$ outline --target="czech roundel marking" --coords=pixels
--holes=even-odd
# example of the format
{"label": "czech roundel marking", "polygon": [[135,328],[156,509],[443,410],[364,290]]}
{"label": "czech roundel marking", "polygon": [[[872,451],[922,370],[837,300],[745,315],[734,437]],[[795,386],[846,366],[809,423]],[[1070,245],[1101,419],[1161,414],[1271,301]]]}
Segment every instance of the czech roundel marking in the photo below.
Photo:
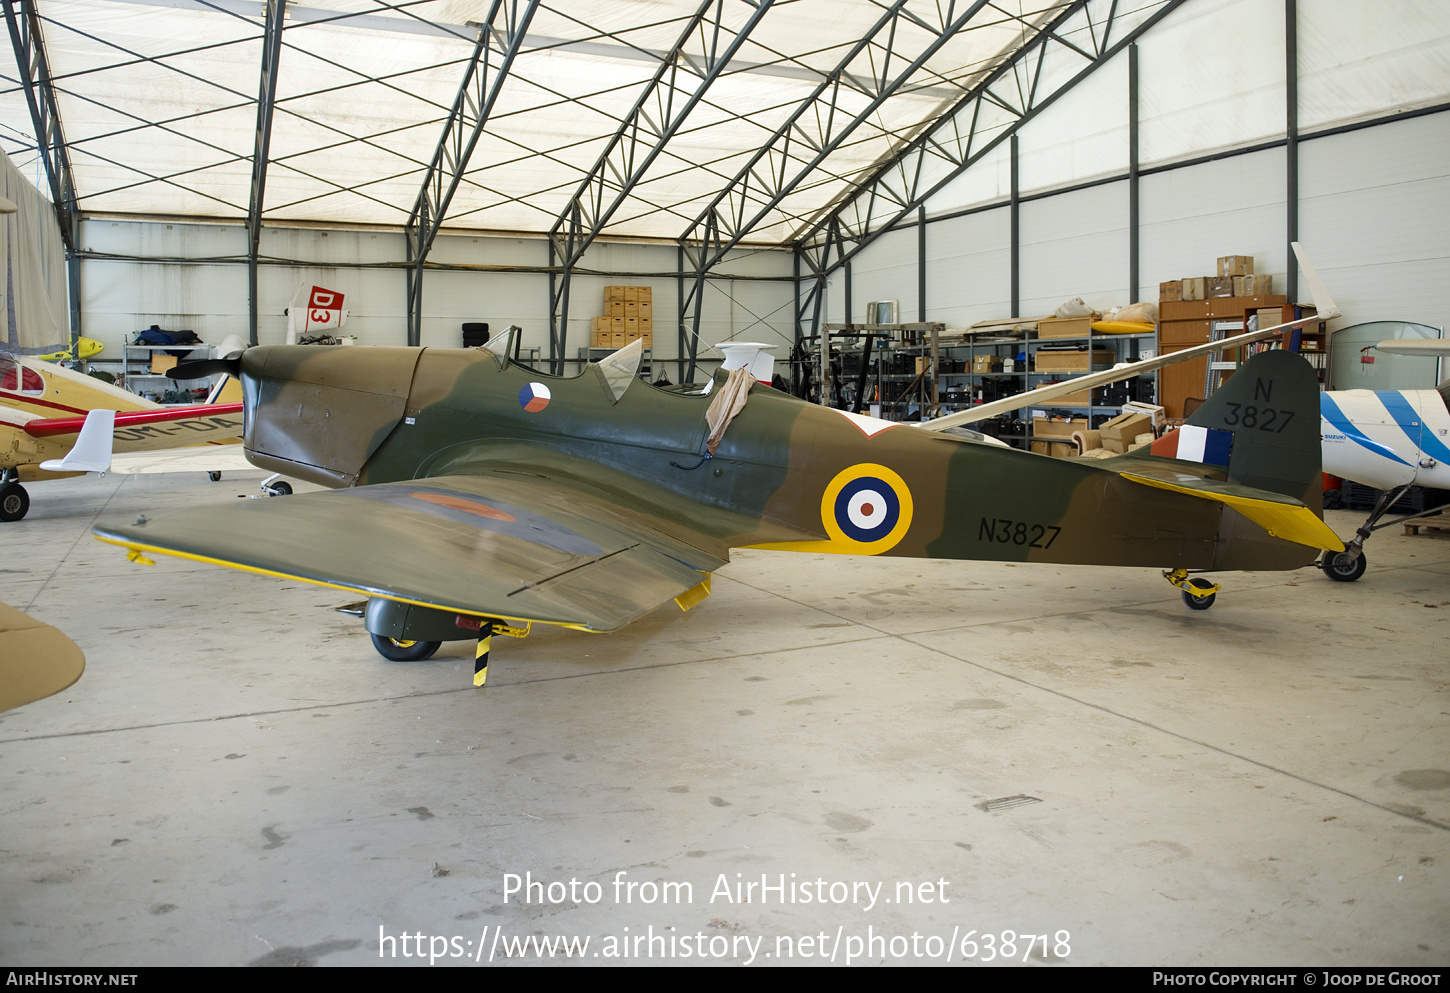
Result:
{"label": "czech roundel marking", "polygon": [[519,402],[525,411],[532,412],[538,412],[544,410],[551,400],[551,393],[547,386],[541,383],[533,382],[521,389],[518,396]]}
{"label": "czech roundel marking", "polygon": [[878,554],[893,548],[909,530],[914,509],[911,494],[903,479],[893,471],[879,464],[866,463],[853,466],[837,474],[826,489],[822,499],[822,519],[826,530],[833,540],[857,554]]}

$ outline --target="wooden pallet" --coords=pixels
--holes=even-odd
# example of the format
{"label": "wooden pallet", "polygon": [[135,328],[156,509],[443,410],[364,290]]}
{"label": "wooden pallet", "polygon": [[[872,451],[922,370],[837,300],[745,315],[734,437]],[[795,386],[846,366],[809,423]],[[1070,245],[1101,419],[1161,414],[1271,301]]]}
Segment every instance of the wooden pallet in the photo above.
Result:
{"label": "wooden pallet", "polygon": [[1450,532],[1450,513],[1441,513],[1436,515],[1418,519],[1404,524],[1404,535],[1409,536],[1418,536],[1421,528],[1438,532]]}

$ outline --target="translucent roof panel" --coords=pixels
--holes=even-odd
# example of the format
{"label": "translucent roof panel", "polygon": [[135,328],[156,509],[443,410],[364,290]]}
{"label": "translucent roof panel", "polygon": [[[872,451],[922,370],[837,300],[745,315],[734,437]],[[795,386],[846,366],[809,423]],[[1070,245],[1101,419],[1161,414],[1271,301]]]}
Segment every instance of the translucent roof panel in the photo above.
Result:
{"label": "translucent roof panel", "polygon": [[[959,102],[969,87],[1067,3],[1036,0],[960,3],[949,0],[553,0],[539,4],[444,218],[448,227],[521,232],[547,232],[579,196],[589,217],[607,217],[597,234],[672,239],[686,235],[708,209],[732,214],[747,243],[785,243],[850,192],[905,142]],[[258,0],[35,0],[83,212],[239,218],[248,213],[264,42],[264,4]],[[288,4],[277,76],[263,214],[266,221],[403,225],[411,214],[492,4],[486,0],[310,0]],[[34,136],[13,56],[0,95],[0,144],[22,168],[34,169]]]}

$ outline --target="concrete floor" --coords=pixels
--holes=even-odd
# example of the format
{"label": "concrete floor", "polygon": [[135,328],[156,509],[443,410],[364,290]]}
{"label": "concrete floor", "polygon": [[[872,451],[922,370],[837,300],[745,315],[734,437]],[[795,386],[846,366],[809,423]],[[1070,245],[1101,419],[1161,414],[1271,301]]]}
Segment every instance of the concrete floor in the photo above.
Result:
{"label": "concrete floor", "polygon": [[[1450,539],[1381,532],[1369,544],[1370,572],[1357,584],[1333,584],[1312,568],[1289,574],[1230,574],[1213,610],[1190,613],[1156,572],[744,553],[716,576],[713,597],[687,615],[668,605],[612,637],[548,630],[497,647],[487,691],[469,688],[472,645],[454,642],[428,663],[387,663],[374,653],[359,622],[331,611],[347,594],[168,559],[146,569],[87,536],[92,520],[253,493],[256,481],[173,476],[88,478],[34,485],[31,516],[1,529],[0,598],[69,633],[87,653],[87,673],[67,692],[1,716],[0,962],[17,965],[418,964],[417,950],[444,952],[438,964],[501,960],[511,941],[531,936],[589,938],[583,961],[748,962],[811,961],[904,962],[1011,954],[1032,964],[1450,965]],[[505,897],[511,875],[563,886]],[[732,902],[719,887],[756,882],[753,902]],[[1361,515],[1333,512],[1330,524],[1349,535]]]}

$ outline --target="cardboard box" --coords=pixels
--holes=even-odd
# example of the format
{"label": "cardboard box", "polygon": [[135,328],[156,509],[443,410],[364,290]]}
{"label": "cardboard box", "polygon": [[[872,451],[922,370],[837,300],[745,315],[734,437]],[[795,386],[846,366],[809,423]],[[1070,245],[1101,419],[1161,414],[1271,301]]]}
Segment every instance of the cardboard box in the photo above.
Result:
{"label": "cardboard box", "polygon": [[611,330],[610,319],[608,316],[597,316],[593,318],[592,329],[594,332]]}
{"label": "cardboard box", "polygon": [[647,320],[652,319],[652,303],[643,299],[637,304],[638,312],[637,316],[642,320]]}
{"label": "cardboard box", "polygon": [[178,357],[162,353],[154,353],[151,355],[150,368],[151,374],[163,374],[177,365],[178,361]]}
{"label": "cardboard box", "polygon": [[639,315],[639,307],[638,303],[626,302],[623,305],[623,316],[627,319],[638,319]]}
{"label": "cardboard box", "polygon": [[1253,311],[1258,319],[1258,328],[1265,329],[1286,322],[1282,308],[1264,308]]}
{"label": "cardboard box", "polygon": [[625,297],[624,294],[625,287],[621,285],[611,285],[605,287],[604,294],[604,300],[606,303],[613,302],[624,302]]}
{"label": "cardboard box", "polygon": [[636,286],[623,286],[624,296],[624,303],[638,303],[638,292],[639,288]]}
{"label": "cardboard box", "polygon": [[1201,301],[1207,299],[1206,287],[1207,277],[1194,277],[1181,280],[1182,290],[1180,300],[1185,301]]}
{"label": "cardboard box", "polygon": [[1030,443],[1031,452],[1038,454],[1061,458],[1074,456],[1078,453],[1076,444],[1070,441],[1066,442],[1056,441],[1043,441],[1034,439]]}
{"label": "cardboard box", "polygon": [[1252,256],[1235,255],[1217,258],[1218,277],[1226,277],[1250,275],[1254,274],[1254,260]]}
{"label": "cardboard box", "polygon": [[1036,351],[1036,372],[1087,372],[1096,368],[1109,369],[1116,360],[1115,352],[1107,349],[1094,349],[1090,351],[1057,351],[1040,350]]}
{"label": "cardboard box", "polygon": [[607,330],[601,330],[595,329],[591,335],[591,348],[606,348],[611,347],[611,332]]}
{"label": "cardboard box", "polygon": [[990,355],[975,355],[973,359],[973,373],[981,374],[986,373],[999,373],[1003,371],[1003,361],[1000,356]]}
{"label": "cardboard box", "polygon": [[625,317],[624,320],[624,329],[627,335],[638,336],[640,330],[638,318]]}
{"label": "cardboard box", "polygon": [[622,334],[626,330],[625,325],[625,319],[622,317],[615,317],[610,319],[610,330],[614,333]]}
{"label": "cardboard box", "polygon": [[652,331],[652,320],[648,318],[642,317],[638,319],[639,327],[642,332]]}
{"label": "cardboard box", "polygon": [[615,330],[610,333],[610,347],[615,348],[623,348],[627,343],[627,333],[622,330]]}
{"label": "cardboard box", "polygon": [[610,301],[605,303],[605,311],[606,315],[612,318],[624,318],[626,315],[625,309],[627,305],[622,301]]}
{"label": "cardboard box", "polygon": [[1104,447],[1116,453],[1127,453],[1129,446],[1134,444],[1138,435],[1152,432],[1152,418],[1146,414],[1134,411],[1123,413],[1105,422],[1099,427]]}
{"label": "cardboard box", "polygon": [[1047,417],[1039,412],[1034,412],[1032,423],[1032,438],[1063,439],[1070,441],[1074,431],[1087,430],[1089,426],[1089,419],[1076,417],[1064,419]]}
{"label": "cardboard box", "polygon": [[1038,321],[1038,338],[1044,338],[1085,337],[1089,335],[1091,319],[1087,317],[1080,318],[1046,318]]}
{"label": "cardboard box", "polygon": [[1155,431],[1165,423],[1166,413],[1164,407],[1139,401],[1130,401],[1122,405],[1124,413],[1134,412],[1144,414],[1149,417]]}
{"label": "cardboard box", "polygon": [[1206,297],[1211,298],[1222,298],[1234,296],[1233,276],[1210,277],[1206,279]]}
{"label": "cardboard box", "polygon": [[1182,280],[1170,280],[1172,281],[1161,282],[1159,292],[1159,302],[1174,302],[1182,300]]}
{"label": "cardboard box", "polygon": [[645,330],[647,331],[641,331],[642,346],[647,349],[652,349],[652,332]]}

